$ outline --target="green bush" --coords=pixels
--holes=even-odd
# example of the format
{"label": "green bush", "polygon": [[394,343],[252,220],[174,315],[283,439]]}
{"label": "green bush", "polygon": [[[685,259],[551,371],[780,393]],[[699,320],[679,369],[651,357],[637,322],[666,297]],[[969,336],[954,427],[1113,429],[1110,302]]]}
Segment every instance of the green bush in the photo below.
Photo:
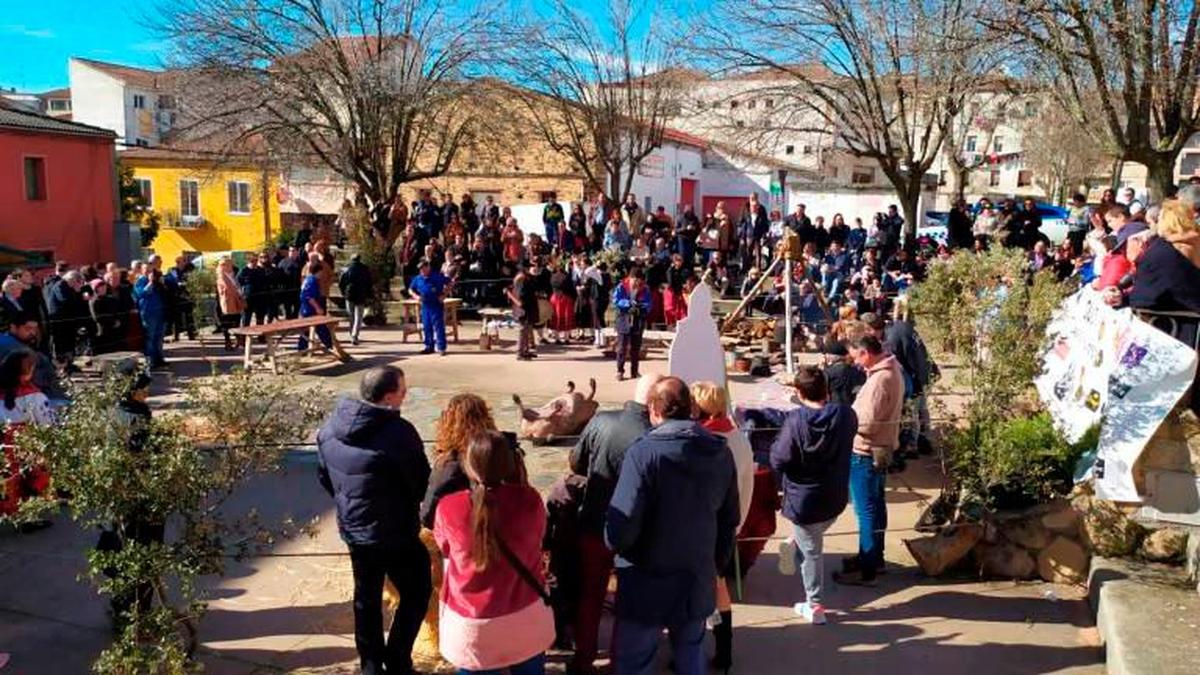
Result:
{"label": "green bush", "polygon": [[[100,385],[72,391],[72,401],[54,425],[26,427],[18,438],[17,451],[24,461],[45,464],[57,490],[69,495],[69,515],[85,528],[107,528],[121,546],[87,551],[87,577],[107,597],[126,595],[139,587],[152,589],[153,603],[144,611],[135,605],[118,620],[114,640],[92,666],[97,673],[183,673],[195,669],[191,657],[197,645],[197,627],[206,605],[197,581],[201,575],[222,574],[228,558],[250,554],[297,530],[290,521],[267,526],[254,513],[240,514],[227,509],[229,497],[255,475],[279,469],[287,449],[305,440],[327,409],[328,394],[316,387],[298,391],[294,377],[235,373],[192,382],[185,388],[183,398],[172,412],[156,413],[146,432],[142,451],[131,451],[132,428],[117,413],[117,405],[129,383],[120,377],[109,378]],[[167,523],[167,539],[161,543],[142,543],[126,535],[130,524],[148,520]],[[42,498],[28,500],[23,511],[58,509],[52,490]]]}
{"label": "green bush", "polygon": [[950,477],[960,492],[960,504],[979,504],[988,508],[1017,508],[1046,500],[1070,491],[1073,466],[1089,443],[1068,444],[1052,426],[1049,416],[1041,410],[1031,384],[1042,368],[1041,358],[1046,327],[1053,313],[1072,289],[1048,272],[1029,274],[1024,252],[996,247],[983,255],[961,252],[930,268],[927,280],[914,289],[912,303],[925,339],[934,350],[947,354],[960,366],[956,374],[957,384],[968,387],[970,394],[962,416],[945,428]]}
{"label": "green bush", "polygon": [[1029,417],[1019,417],[998,422],[977,421],[962,429],[955,429],[946,437],[951,472],[960,491],[960,505],[977,504],[989,509],[1007,509],[1022,508],[1067,495],[1072,487],[1073,470],[1083,453],[1095,446],[1098,436],[1097,428],[1076,443],[1070,443],[1054,428],[1049,413],[1041,412]]}

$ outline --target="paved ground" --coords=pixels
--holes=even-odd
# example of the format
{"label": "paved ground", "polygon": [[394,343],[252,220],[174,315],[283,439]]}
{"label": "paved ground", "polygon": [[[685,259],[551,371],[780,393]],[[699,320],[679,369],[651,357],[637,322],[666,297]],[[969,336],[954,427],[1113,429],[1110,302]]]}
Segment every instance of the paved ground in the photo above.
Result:
{"label": "paved ground", "polygon": [[[888,536],[887,553],[895,565],[877,589],[833,588],[828,597],[831,624],[818,628],[797,623],[789,608],[797,598],[799,579],[779,576],[772,545],[749,574],[744,602],[735,606],[735,659],[739,672],[762,674],[851,670],[866,673],[1100,673],[1102,661],[1081,589],[1036,583],[927,580],[918,575],[902,544],[924,501],[936,495],[940,482],[936,465],[921,462],[890,481],[888,494],[893,530]],[[315,538],[284,542],[273,555],[231,565],[226,578],[213,581],[210,611],[202,624],[203,658],[208,673],[261,673],[297,670],[327,673],[354,672],[349,566],[334,526],[330,502],[316,484],[311,452],[294,452],[284,473],[260,479],[239,497],[271,517],[320,518]],[[103,603],[86,583],[75,579],[83,568],[81,554],[95,536],[62,521],[56,527],[27,537],[0,532],[0,650],[14,654],[8,670],[18,673],[82,673],[109,637]],[[468,339],[444,358],[416,355],[419,344],[400,345],[398,332],[380,330],[354,349],[355,362],[309,369],[307,378],[338,391],[351,391],[361,370],[374,363],[398,362],[406,371],[413,391],[405,412],[428,438],[441,403],[458,390],[478,392],[493,404],[499,425],[513,429],[517,410],[508,398],[514,391],[534,405],[561,391],[568,378],[582,386],[590,376],[598,380],[601,405],[615,405],[632,395],[632,382],[616,383],[612,364],[587,347],[549,348],[536,363],[517,362],[510,352],[483,353]],[[538,485],[546,486],[564,469],[566,448],[547,445],[530,451],[531,474]],[[832,529],[826,544],[829,566],[855,547],[853,518],[847,512]],[[198,349],[186,344],[168,349],[180,377],[209,371]],[[735,400],[756,395],[752,381],[737,379],[732,386]],[[170,378],[159,378],[160,400],[169,400],[174,390]],[[209,349],[218,367],[226,367],[235,360]],[[665,371],[661,353],[644,370]],[[474,337],[475,329],[467,326],[462,337]]]}

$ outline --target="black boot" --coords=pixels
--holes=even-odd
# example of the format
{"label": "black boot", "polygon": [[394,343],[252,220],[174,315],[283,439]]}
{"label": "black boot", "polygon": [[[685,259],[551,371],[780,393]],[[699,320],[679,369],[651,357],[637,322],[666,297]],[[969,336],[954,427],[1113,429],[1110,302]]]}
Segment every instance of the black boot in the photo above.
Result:
{"label": "black boot", "polygon": [[720,623],[714,626],[712,630],[716,648],[712,663],[714,669],[723,672],[728,673],[732,665],[732,613],[730,609],[719,613]]}

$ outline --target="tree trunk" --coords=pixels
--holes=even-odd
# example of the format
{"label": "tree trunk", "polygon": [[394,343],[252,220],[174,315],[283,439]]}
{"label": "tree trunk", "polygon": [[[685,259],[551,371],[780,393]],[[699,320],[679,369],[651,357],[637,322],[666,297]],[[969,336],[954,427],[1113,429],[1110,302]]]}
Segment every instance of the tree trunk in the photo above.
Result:
{"label": "tree trunk", "polygon": [[956,164],[955,169],[956,191],[956,201],[965,201],[965,194],[967,181],[972,170],[965,166]]}
{"label": "tree trunk", "polygon": [[1147,177],[1150,193],[1147,200],[1158,203],[1165,199],[1169,189],[1174,187],[1174,170],[1176,157],[1176,153],[1156,153],[1144,159],[1144,163],[1147,168]]}

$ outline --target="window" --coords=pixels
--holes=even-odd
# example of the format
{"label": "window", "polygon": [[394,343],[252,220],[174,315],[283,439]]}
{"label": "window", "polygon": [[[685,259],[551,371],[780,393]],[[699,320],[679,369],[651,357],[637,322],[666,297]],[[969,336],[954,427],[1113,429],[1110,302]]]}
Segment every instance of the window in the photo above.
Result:
{"label": "window", "polygon": [[135,145],[139,147],[149,147],[149,143],[146,139],[138,138],[135,141]]}
{"label": "window", "polygon": [[144,95],[139,94],[135,94],[133,97],[133,107],[136,109],[145,109],[145,99]]}
{"label": "window", "polygon": [[173,96],[164,94],[158,96],[157,107],[161,109],[171,109],[175,107],[175,100]]}
{"label": "window", "polygon": [[774,105],[774,100],[769,98],[765,100],[765,107],[768,109],[773,109]]}
{"label": "window", "polygon": [[199,203],[199,184],[197,180],[186,179],[180,181],[179,185],[180,189],[180,215],[185,220],[198,220],[200,216]]}
{"label": "window", "polygon": [[54,112],[63,112],[70,111],[70,101],[66,99],[52,99],[49,103],[49,109]]}
{"label": "window", "polygon": [[150,179],[142,178],[134,178],[134,183],[142,199],[145,206],[149,207],[153,207],[153,199],[152,184]]}
{"label": "window", "polygon": [[795,146],[793,145],[787,145],[785,148],[785,154],[788,155],[793,155],[795,151]]}
{"label": "window", "polygon": [[739,104],[738,101],[734,100],[735,101],[730,101],[730,102],[729,106],[731,110],[733,109],[737,109]]}
{"label": "window", "polygon": [[744,126],[744,121],[742,120],[736,120],[734,125],[738,128],[743,128]]}
{"label": "window", "polygon": [[747,104],[747,108],[752,110],[756,108],[757,102],[754,100],[750,100]]}
{"label": "window", "polygon": [[965,143],[965,151],[971,153],[976,152],[977,144],[977,136],[971,135],[967,137]]}
{"label": "window", "polygon": [[989,187],[998,187],[1000,184],[1000,171],[995,169],[994,169],[989,172]]}
{"label": "window", "polygon": [[938,177],[938,185],[943,186],[947,184],[948,172],[945,170],[940,170]]}
{"label": "window", "polygon": [[25,199],[32,201],[46,201],[46,186],[45,159],[41,157],[25,157],[24,162]]}
{"label": "window", "polygon": [[993,140],[993,152],[997,154],[1003,152],[1003,138],[997,135]]}
{"label": "window", "polygon": [[1188,177],[1200,174],[1200,153],[1192,152],[1182,153],[1180,164],[1180,174],[1185,177]]}
{"label": "window", "polygon": [[853,167],[851,175],[851,184],[856,185],[868,185],[874,183],[875,179],[875,173],[874,168],[866,167]]}
{"label": "window", "polygon": [[810,144],[805,144],[802,149],[802,155],[809,155],[813,154],[813,148]]}
{"label": "window", "polygon": [[1034,117],[1037,113],[1037,103],[1034,101],[1026,101],[1024,104],[1024,115],[1027,117]]}
{"label": "window", "polygon": [[1031,170],[1021,170],[1018,172],[1017,185],[1019,187],[1028,187],[1032,185],[1033,177]]}
{"label": "window", "polygon": [[240,181],[231,181],[227,183],[229,211],[232,214],[249,214],[251,210],[250,205],[251,187],[249,183]]}

